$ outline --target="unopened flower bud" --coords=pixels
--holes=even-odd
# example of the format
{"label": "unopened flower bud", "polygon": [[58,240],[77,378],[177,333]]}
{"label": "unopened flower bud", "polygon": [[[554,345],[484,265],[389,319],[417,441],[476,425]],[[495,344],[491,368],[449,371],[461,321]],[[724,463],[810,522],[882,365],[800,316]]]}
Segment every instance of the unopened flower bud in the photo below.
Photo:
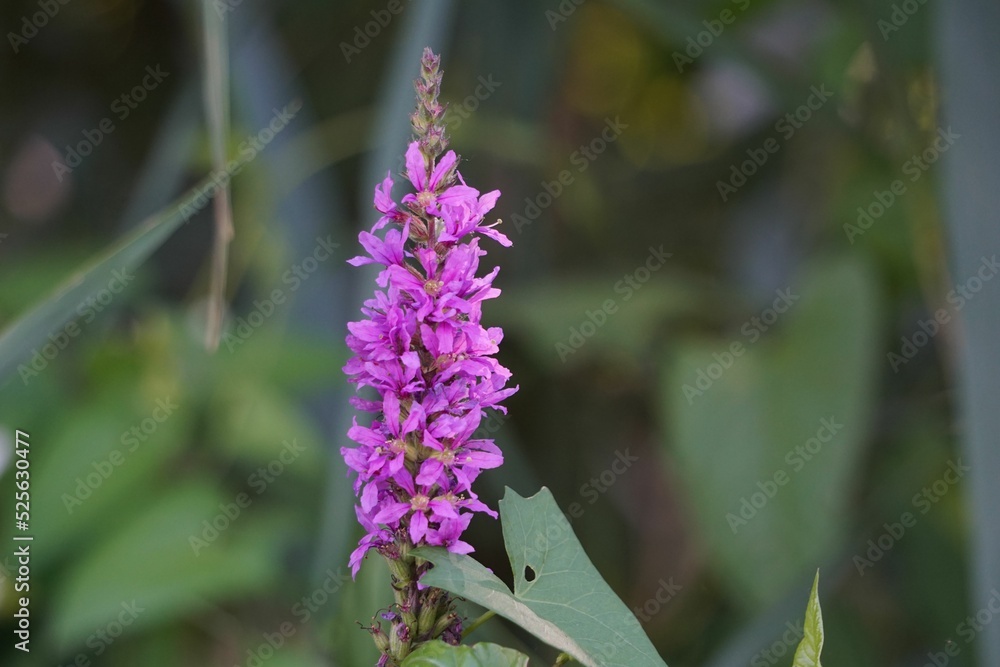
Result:
{"label": "unopened flower bud", "polygon": [[438,621],[438,606],[435,604],[425,604],[421,609],[418,618],[417,626],[418,630],[418,636],[423,637],[429,632],[433,638],[433,633]]}
{"label": "unopened flower bud", "polygon": [[431,636],[435,638],[439,637],[447,643],[457,645],[461,639],[462,629],[461,619],[454,613],[445,614],[438,619]]}
{"label": "unopened flower bud", "polygon": [[389,634],[389,652],[396,660],[401,660],[409,654],[410,650],[410,632],[408,627],[404,625],[399,625]]}
{"label": "unopened flower bud", "polygon": [[410,565],[399,558],[386,558],[391,573],[399,585],[404,586],[408,585],[412,578],[412,571]]}
{"label": "unopened flower bud", "polygon": [[388,635],[377,626],[372,626],[369,630],[376,646],[380,652],[384,654],[390,647],[390,640]]}

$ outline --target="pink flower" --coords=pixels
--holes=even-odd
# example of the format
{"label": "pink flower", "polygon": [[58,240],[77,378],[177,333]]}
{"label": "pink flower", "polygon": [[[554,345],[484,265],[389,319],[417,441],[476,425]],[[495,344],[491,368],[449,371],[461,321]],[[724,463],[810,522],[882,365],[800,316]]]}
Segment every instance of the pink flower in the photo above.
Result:
{"label": "pink flower", "polygon": [[[375,190],[374,204],[382,216],[370,232],[362,232],[358,238],[367,254],[348,260],[354,266],[376,263],[384,267],[377,281],[382,289],[364,304],[365,319],[348,324],[347,344],[353,355],[343,369],[358,387],[372,387],[379,393],[379,401],[355,397],[354,406],[377,414],[368,427],[355,422],[347,434],[358,446],[341,449],[348,467],[356,474],[357,516],[366,533],[349,561],[355,575],[369,549],[393,554],[402,539],[413,545],[438,545],[459,553],[469,553],[473,548],[460,539],[475,512],[497,517],[474,493],[471,485],[483,470],[499,467],[504,459],[492,440],[471,438],[488,408],[503,409],[499,403],[517,390],[506,386],[511,373],[494,358],[504,334],[499,327],[484,328],[481,323],[481,303],[500,294],[492,285],[499,269],[477,276],[482,251],[477,234],[510,246],[510,240],[482,221],[500,196],[498,190],[483,195],[464,183],[457,171],[458,158],[451,150],[435,161],[414,140],[406,152],[407,177],[416,191],[401,198],[407,213],[391,199],[392,180],[388,176]],[[391,223],[398,225],[379,236],[375,233]]]}

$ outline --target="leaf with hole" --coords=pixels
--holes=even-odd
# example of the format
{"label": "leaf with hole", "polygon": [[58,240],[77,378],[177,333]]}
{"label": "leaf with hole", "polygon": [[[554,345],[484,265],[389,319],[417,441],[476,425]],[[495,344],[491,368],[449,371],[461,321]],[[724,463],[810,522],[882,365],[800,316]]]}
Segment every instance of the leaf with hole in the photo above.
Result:
{"label": "leaf with hole", "polygon": [[666,667],[632,613],[610,588],[590,561],[548,489],[544,487],[534,497],[523,498],[508,488],[499,506],[506,547],[515,577],[513,592],[493,573],[469,556],[451,553],[439,547],[425,547],[414,551],[415,555],[433,562],[435,567],[423,576],[422,583],[440,588],[490,609],[519,625],[547,643],[569,654],[577,661],[589,667]]}

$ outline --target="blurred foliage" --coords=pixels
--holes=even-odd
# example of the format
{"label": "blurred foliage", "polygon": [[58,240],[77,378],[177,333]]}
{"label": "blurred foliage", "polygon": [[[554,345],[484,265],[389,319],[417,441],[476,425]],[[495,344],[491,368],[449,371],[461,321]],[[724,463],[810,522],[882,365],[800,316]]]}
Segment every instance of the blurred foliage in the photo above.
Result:
{"label": "blurred foliage", "polygon": [[[0,385],[0,498],[12,499],[11,448],[15,429],[30,432],[32,452],[32,655],[0,645],[0,665],[181,665],[368,666],[376,659],[363,625],[389,600],[385,567],[371,558],[353,584],[344,563],[358,536],[339,450],[351,415],[343,373],[345,324],[374,284],[343,263],[356,253],[356,231],[371,224],[372,155],[401,155],[407,116],[382,117],[397,83],[388,75],[411,43],[443,50],[451,135],[470,185],[504,192],[497,210],[515,246],[486,257],[504,266],[485,319],[507,331],[500,356],[521,386],[507,417],[490,422],[508,465],[481,478],[484,498],[494,506],[506,484],[527,496],[548,485],[591,559],[671,666],[790,664],[803,591],[822,565],[827,664],[919,665],[928,652],[942,651],[972,608],[966,593],[970,534],[998,528],[972,524],[960,483],[933,490],[958,455],[951,347],[958,325],[946,325],[895,369],[888,362],[939,308],[951,308],[937,191],[940,163],[912,172],[912,158],[932,146],[940,126],[941,85],[929,59],[934,9],[928,2],[890,32],[894,3],[615,0],[403,3],[401,14],[385,14],[387,3],[222,1],[231,52],[231,155],[296,98],[305,108],[232,180],[235,236],[229,255],[227,334],[215,355],[203,350],[213,226],[210,205],[155,244],[131,283],[88,319],[75,296],[64,304],[81,330],[49,359],[42,337],[14,363],[44,365],[36,376],[9,372]],[[203,58],[201,7],[191,2],[66,2],[31,38],[0,55],[0,285],[0,326],[14,322],[83,265],[211,172],[213,141],[201,105]],[[511,576],[497,524],[477,518],[470,535],[479,559],[509,583]],[[554,655],[529,635],[498,620],[477,631],[477,639],[510,646],[547,665]],[[799,470],[786,459],[831,417],[844,427]],[[0,7],[5,32],[24,33],[41,5],[17,0]],[[777,490],[734,535],[727,517],[771,481]],[[746,348],[692,401],[684,391],[736,344]],[[123,116],[120,101],[157,65],[170,74]],[[0,627],[12,637],[13,578],[0,582]],[[87,140],[96,145],[71,171],[52,167]],[[332,257],[305,269],[321,238],[340,244]],[[802,299],[768,322],[777,292],[790,291]],[[916,520],[898,540],[888,531],[908,511]],[[14,528],[9,510],[0,515],[0,539],[8,545]],[[955,664],[972,664],[972,647],[962,643]],[[830,92],[828,102],[806,107],[816,88]],[[654,269],[648,258],[659,247],[671,256]],[[874,218],[860,229],[859,206]],[[107,117],[115,130],[94,134]]]}

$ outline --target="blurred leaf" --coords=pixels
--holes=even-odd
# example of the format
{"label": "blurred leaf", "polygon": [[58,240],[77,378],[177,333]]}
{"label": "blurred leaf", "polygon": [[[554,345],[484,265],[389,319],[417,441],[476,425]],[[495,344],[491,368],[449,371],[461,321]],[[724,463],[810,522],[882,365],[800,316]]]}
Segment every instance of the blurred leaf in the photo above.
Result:
{"label": "blurred leaf", "polygon": [[[9,374],[13,373],[18,363],[30,354],[33,347],[47,342],[47,337],[76,315],[81,307],[86,311],[86,299],[103,290],[109,289],[109,285],[116,276],[128,277],[130,271],[134,270],[182,224],[186,221],[197,200],[204,197],[203,191],[211,186],[212,181],[207,178],[163,211],[150,217],[135,230],[93,259],[68,279],[46,299],[9,325],[0,335],[0,382],[4,382]],[[119,277],[118,283],[125,282]]]}
{"label": "blurred leaf", "polygon": [[215,416],[208,428],[211,440],[220,446],[229,457],[240,458],[255,463],[266,463],[274,459],[283,450],[283,443],[295,440],[297,445],[306,448],[289,464],[304,475],[312,472],[319,459],[319,445],[321,438],[305,413],[285,395],[257,379],[246,378],[244,381],[219,387],[218,396],[213,402],[211,412]]}
{"label": "blurred leaf", "polygon": [[519,652],[490,643],[479,643],[472,646],[452,646],[439,640],[424,644],[403,661],[402,667],[528,667],[528,658]]}
{"label": "blurred leaf", "polygon": [[815,265],[799,286],[785,294],[800,297],[768,324],[766,336],[749,319],[738,340],[685,344],[677,350],[674,366],[663,374],[661,390],[671,432],[672,451],[691,496],[691,509],[714,560],[745,606],[759,609],[774,603],[809,568],[837,549],[850,525],[848,507],[868,425],[877,370],[878,308],[872,276],[865,266],[851,259]]}
{"label": "blurred leaf", "polygon": [[0,270],[0,283],[5,287],[0,292],[0,315],[6,321],[9,315],[30,308],[46,296],[49,290],[46,286],[57,284],[78,265],[86,261],[92,253],[79,244],[69,245],[60,245],[54,240],[47,244],[45,253],[25,254],[21,256],[4,257]]}
{"label": "blurred leaf", "polygon": [[822,615],[818,594],[819,572],[817,571],[812,587],[808,603],[804,624],[804,635],[798,646],[794,656],[793,667],[821,667],[820,658],[824,640],[824,633]]}
{"label": "blurred leaf", "polygon": [[495,611],[588,667],[636,667],[665,665],[631,612],[609,587],[587,557],[568,522],[547,488],[543,487],[535,496],[525,499],[508,488],[499,506],[505,542],[515,579],[514,593],[489,570],[469,556],[451,553],[442,548],[420,548],[414,554],[434,563],[435,567],[422,577],[422,583],[444,589]]}
{"label": "blurred leaf", "polygon": [[[204,522],[224,515],[220,505],[233,503],[235,498],[224,498],[206,482],[187,482],[176,485],[145,513],[120,528],[112,538],[87,554],[64,573],[65,583],[53,593],[52,635],[55,644],[65,649],[81,643],[88,635],[118,618],[125,605],[143,610],[133,620],[138,627],[163,622],[204,608],[208,600],[254,593],[267,586],[274,572],[270,545],[257,540],[244,542],[222,530],[217,538],[195,553],[189,541],[192,536],[203,537]],[[230,527],[242,519],[238,516],[224,521]]]}
{"label": "blurred leaf", "polygon": [[[504,328],[521,335],[539,362],[557,368],[564,363],[576,364],[599,357],[634,363],[643,363],[648,344],[659,338],[661,322],[699,312],[706,307],[705,300],[714,298],[706,289],[692,287],[690,281],[666,277],[655,277],[635,291],[619,275],[605,278],[583,278],[552,280],[526,288],[505,290],[504,297],[488,305],[488,319],[503,323]],[[589,336],[585,336],[592,326],[595,331]],[[614,304],[605,310],[608,301]]]}
{"label": "blurred leaf", "polygon": [[241,345],[229,352],[224,339],[222,350],[211,358],[219,366],[213,367],[210,379],[217,374],[242,381],[245,377],[257,381],[265,380],[283,391],[299,393],[317,386],[327,386],[331,384],[331,377],[337,377],[347,358],[347,348],[341,341],[332,346],[328,340],[292,331],[266,331],[259,330]]}
{"label": "blurred leaf", "polygon": [[[108,522],[110,516],[118,520],[131,518],[131,513],[155,502],[155,492],[161,487],[158,483],[169,460],[183,447],[191,419],[190,408],[181,397],[163,397],[178,401],[178,408],[168,413],[157,409],[154,401],[133,409],[125,401],[125,396],[135,388],[121,384],[104,386],[94,398],[63,414],[63,422],[41,450],[35,463],[33,498],[36,539],[46,547],[37,553],[34,564],[42,567],[64,555],[64,550],[72,549],[77,552],[86,541],[101,537],[115,529]],[[154,410],[166,419],[159,423],[150,416]],[[150,431],[143,431],[141,427],[144,422]]]}

